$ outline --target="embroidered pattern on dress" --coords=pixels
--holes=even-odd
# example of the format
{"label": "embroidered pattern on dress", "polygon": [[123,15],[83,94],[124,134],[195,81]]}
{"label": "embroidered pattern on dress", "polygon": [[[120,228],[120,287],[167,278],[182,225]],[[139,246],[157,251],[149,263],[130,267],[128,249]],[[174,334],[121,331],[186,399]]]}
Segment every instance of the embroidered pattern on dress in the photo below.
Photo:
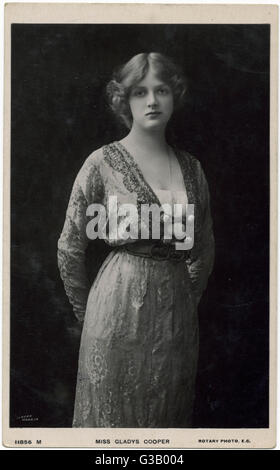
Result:
{"label": "embroidered pattern on dress", "polygon": [[197,171],[196,169],[197,165],[197,161],[192,155],[187,152],[183,152],[177,149],[174,149],[181,167],[182,172],[188,196],[188,202],[195,205],[195,232],[198,232],[201,226],[201,216],[200,193],[201,188],[198,187],[197,178]]}
{"label": "embroidered pattern on dress", "polygon": [[129,192],[136,192],[138,196],[138,211],[143,203],[149,204],[153,203],[161,205],[158,199],[144,179],[139,170],[134,160],[122,145],[117,142],[114,142],[103,147],[105,161],[115,170],[119,172],[123,175],[123,183]]}
{"label": "embroidered pattern on dress", "polygon": [[90,385],[88,381],[88,378],[83,376],[80,373],[77,378],[76,395],[75,408],[76,408],[72,425],[74,427],[79,427],[84,425],[88,418],[90,414],[92,408],[92,404],[90,398]]}
{"label": "embroidered pattern on dress", "polygon": [[[137,164],[132,156],[120,142],[116,141],[103,147],[104,159],[113,169],[119,172],[123,175],[123,183],[129,192],[133,192],[137,194],[137,207],[139,215],[141,210],[141,204],[156,204],[161,206],[159,199],[145,179]],[[173,149],[181,169],[184,181],[189,203],[195,205],[195,234],[199,233],[202,223],[202,219],[200,195],[201,188],[198,187],[197,180],[198,173],[197,168],[198,162],[193,156],[174,147]],[[150,220],[150,230],[151,228],[151,218]]]}
{"label": "embroidered pattern on dress", "polygon": [[90,348],[86,358],[86,367],[90,380],[91,384],[95,386],[99,386],[102,382],[106,376],[108,371],[107,367],[107,363],[104,354],[102,353],[103,349],[103,346],[98,344],[99,343],[96,339]]}
{"label": "embroidered pattern on dress", "polygon": [[[89,202],[88,198],[97,201],[102,197],[103,189],[99,168],[93,164],[92,160],[88,158],[79,172],[73,185],[67,209],[64,225],[58,241],[58,252],[57,250],[58,265],[66,293],[72,306],[77,319],[82,322],[85,314],[86,304],[90,286],[87,277],[84,260],[84,254],[89,240],[86,235],[86,212]],[[91,185],[94,181],[94,186]]]}

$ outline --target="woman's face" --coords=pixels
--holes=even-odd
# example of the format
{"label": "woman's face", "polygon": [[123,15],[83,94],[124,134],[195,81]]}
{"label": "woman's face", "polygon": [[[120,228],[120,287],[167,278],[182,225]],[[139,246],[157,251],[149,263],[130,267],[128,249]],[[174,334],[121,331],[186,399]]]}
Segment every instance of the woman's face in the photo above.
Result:
{"label": "woman's face", "polygon": [[165,83],[156,76],[156,73],[152,66],[149,69],[145,77],[132,88],[129,99],[129,103],[133,119],[133,126],[137,126],[147,130],[152,130],[165,129],[166,126],[173,112],[174,107],[173,94],[170,86]]}

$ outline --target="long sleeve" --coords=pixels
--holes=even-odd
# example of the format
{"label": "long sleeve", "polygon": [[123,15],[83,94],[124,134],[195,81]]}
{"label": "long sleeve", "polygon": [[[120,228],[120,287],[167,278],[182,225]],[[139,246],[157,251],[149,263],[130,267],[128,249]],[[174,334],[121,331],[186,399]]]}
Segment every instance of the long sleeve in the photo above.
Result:
{"label": "long sleeve", "polygon": [[94,157],[90,156],[85,162],[78,174],[75,180],[66,212],[66,216],[62,232],[58,241],[58,249],[57,254],[59,271],[69,300],[73,307],[74,314],[81,323],[83,321],[85,312],[90,285],[86,274],[85,257],[85,251],[88,244],[88,239],[86,233],[86,225],[88,221],[86,216],[86,212],[88,205],[94,202],[99,202],[102,196],[102,183],[99,169]]}
{"label": "long sleeve", "polygon": [[215,249],[212,221],[210,206],[210,200],[208,184],[203,171],[199,162],[197,160],[197,167],[198,189],[200,196],[202,223],[197,233],[195,233],[194,246],[191,252],[191,256],[188,262],[188,270],[193,283],[194,291],[198,303],[199,303],[201,296],[207,285],[208,279],[212,271],[214,263]]}

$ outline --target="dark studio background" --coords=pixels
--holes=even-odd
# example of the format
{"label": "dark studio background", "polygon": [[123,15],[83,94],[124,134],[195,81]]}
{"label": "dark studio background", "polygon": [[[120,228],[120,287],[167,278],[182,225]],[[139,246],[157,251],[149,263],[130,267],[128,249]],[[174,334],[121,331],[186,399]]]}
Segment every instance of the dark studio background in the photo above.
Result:
{"label": "dark studio background", "polygon": [[[255,428],[268,426],[269,277],[269,25],[59,25],[13,24],[12,31],[11,216],[12,232],[11,323],[11,379],[10,426],[15,427],[71,427],[80,334],[57,269],[56,246],[62,227],[73,181],[84,160],[94,149],[124,136],[126,131],[114,120],[105,100],[104,88],[114,68],[140,52],[160,51],[168,55],[181,65],[189,80],[189,94],[186,106],[174,117],[171,135],[176,144],[188,150],[201,161],[209,183],[216,244],[216,257],[214,270],[199,308],[200,324],[200,353],[194,421],[195,428]],[[93,277],[108,250],[101,242],[88,249],[89,275]]]}

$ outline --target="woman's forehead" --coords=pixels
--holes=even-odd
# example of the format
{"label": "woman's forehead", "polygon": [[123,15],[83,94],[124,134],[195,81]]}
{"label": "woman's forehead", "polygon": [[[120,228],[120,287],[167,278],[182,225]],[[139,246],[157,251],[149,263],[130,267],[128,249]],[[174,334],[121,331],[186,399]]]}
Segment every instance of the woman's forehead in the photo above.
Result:
{"label": "woman's forehead", "polygon": [[165,85],[167,83],[160,76],[159,71],[152,67],[149,67],[144,77],[134,85],[136,87],[140,87]]}

